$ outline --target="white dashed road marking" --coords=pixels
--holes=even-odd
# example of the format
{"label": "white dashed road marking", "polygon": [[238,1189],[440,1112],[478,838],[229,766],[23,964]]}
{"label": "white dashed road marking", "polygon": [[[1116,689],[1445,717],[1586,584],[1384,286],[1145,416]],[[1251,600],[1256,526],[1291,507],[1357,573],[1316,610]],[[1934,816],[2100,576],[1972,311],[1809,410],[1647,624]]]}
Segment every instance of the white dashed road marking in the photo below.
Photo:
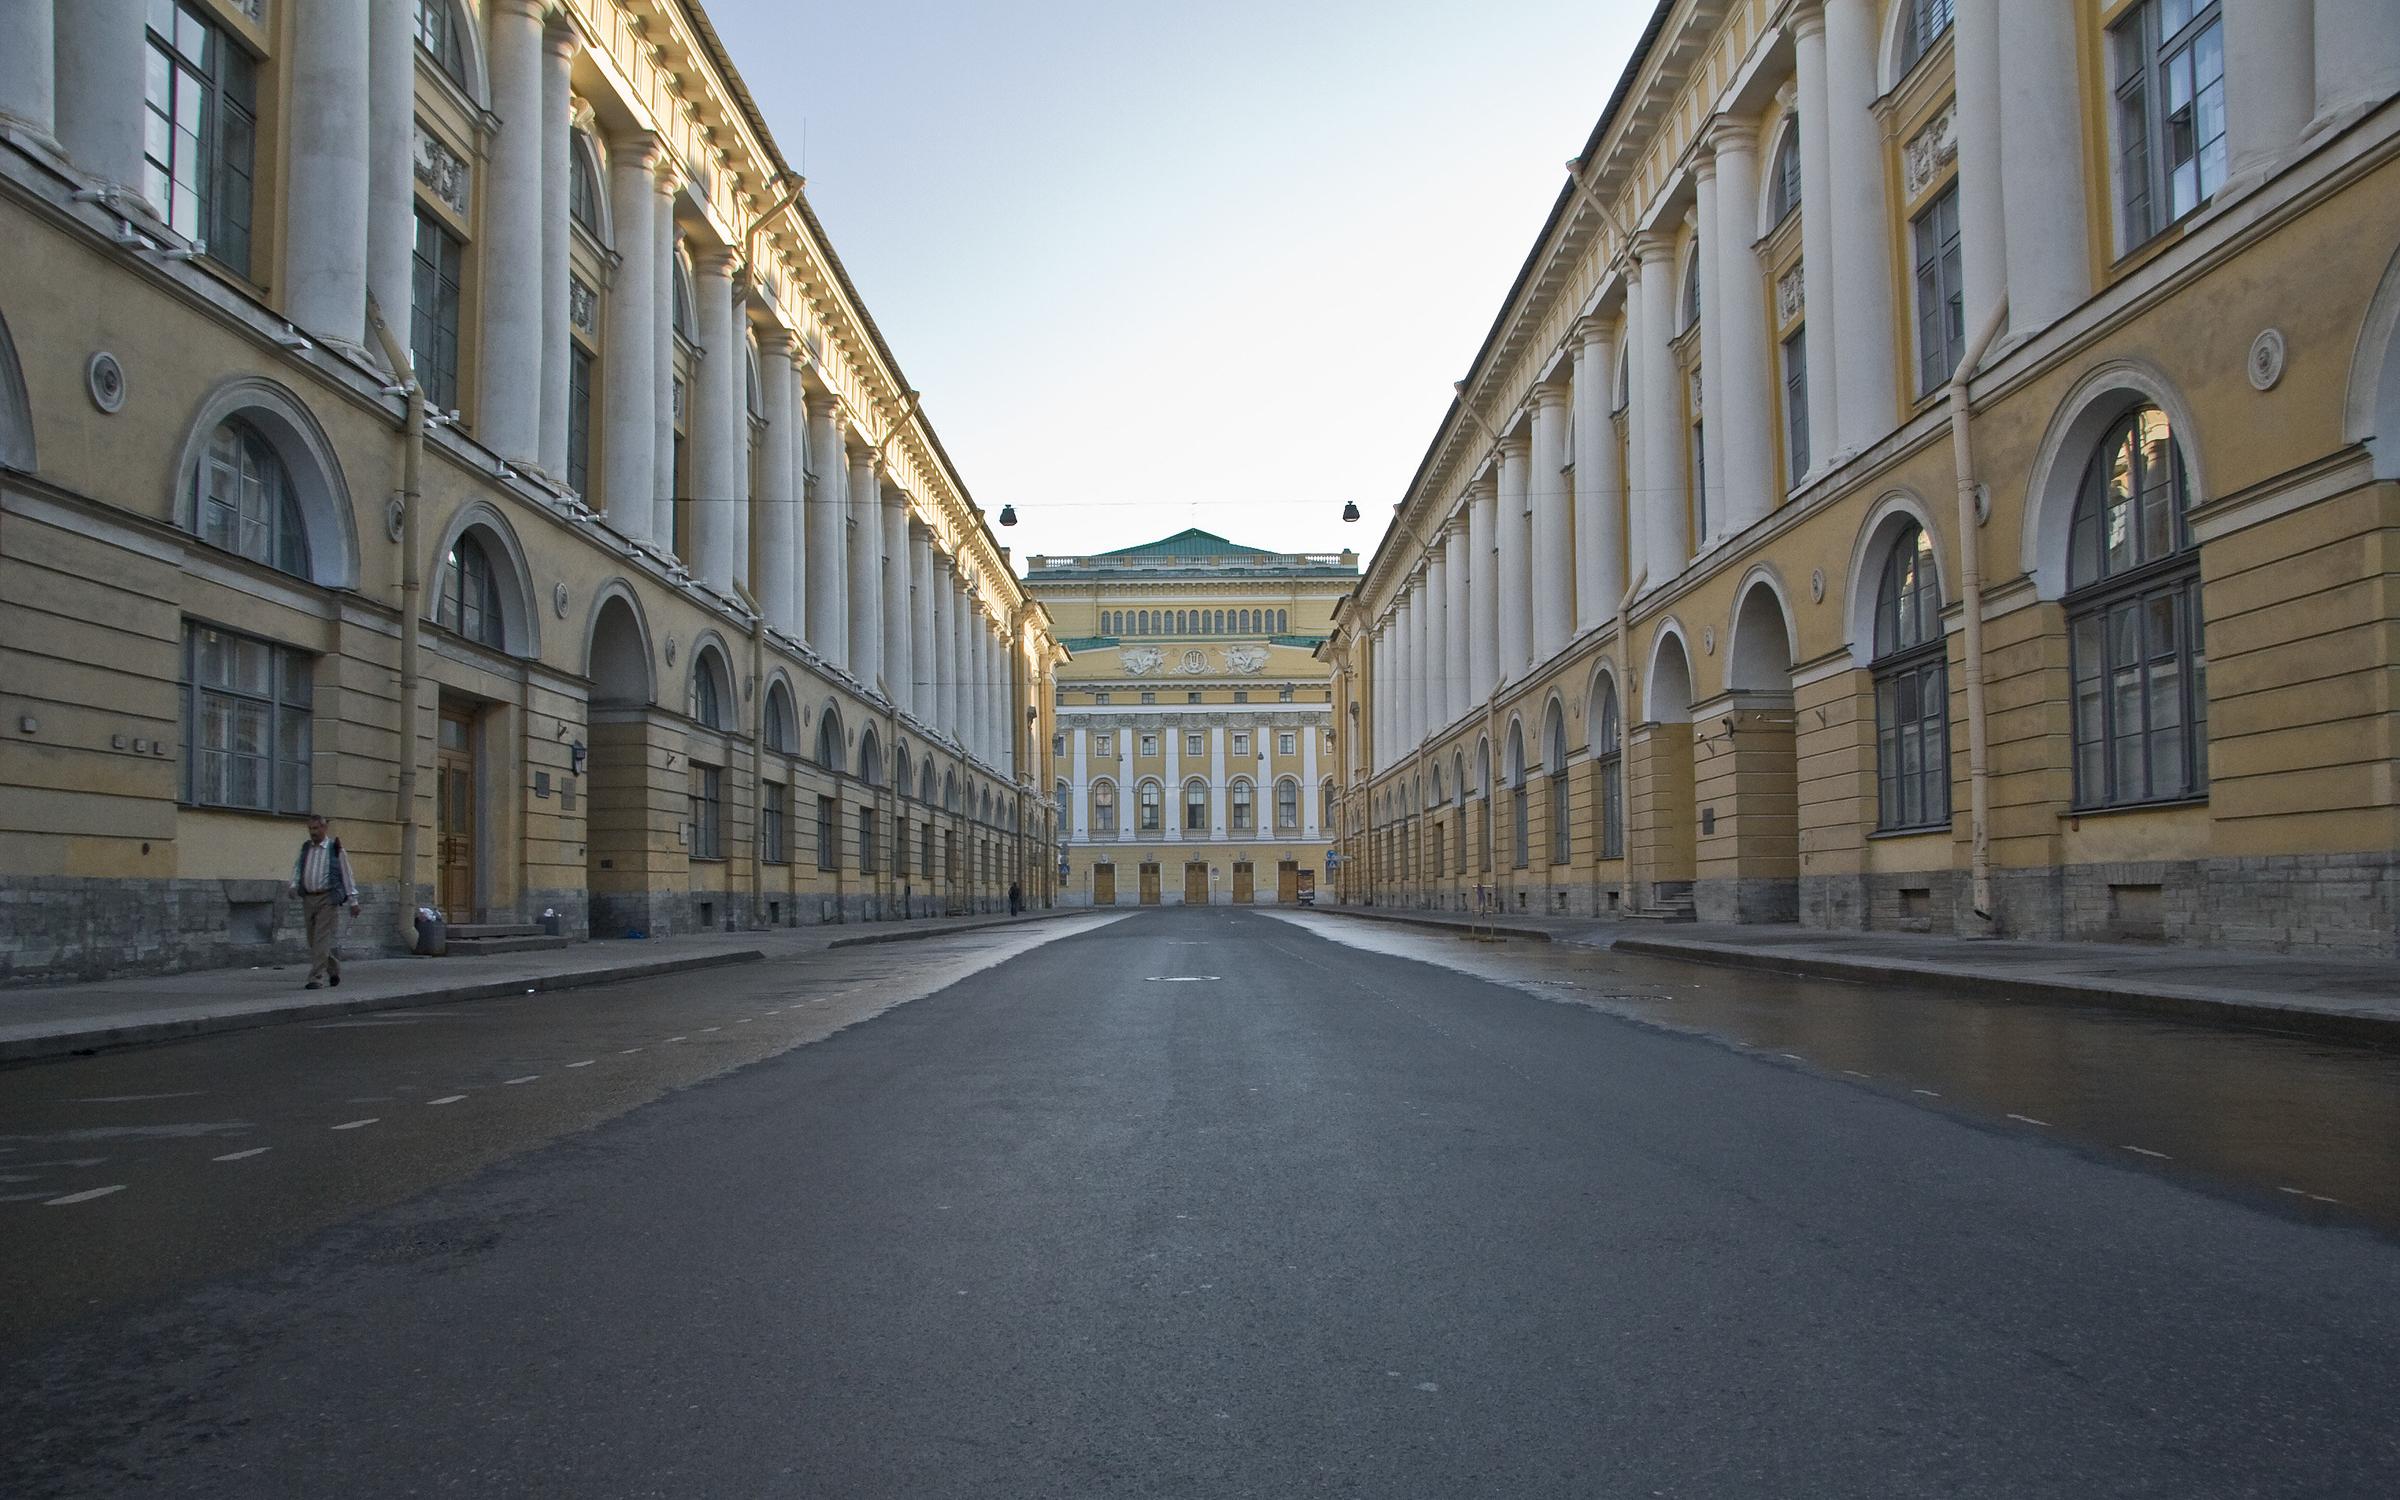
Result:
{"label": "white dashed road marking", "polygon": [[1929,1097],[1933,1097],[1937,1098],[1942,1097],[1938,1091],[1922,1088],[1912,1088],[1912,1093]]}
{"label": "white dashed road marking", "polygon": [[2011,1112],[2007,1114],[2007,1118],[2031,1125],[2048,1128],[2050,1122]]}
{"label": "white dashed road marking", "polygon": [[271,1147],[261,1146],[214,1157],[213,1160],[219,1162],[227,1162],[243,1160],[270,1151]]}
{"label": "white dashed road marking", "polygon": [[427,1100],[428,1106],[440,1106],[452,1104],[460,1101],[468,1096],[462,1094],[456,1094]]}
{"label": "white dashed road marking", "polygon": [[336,1125],[329,1128],[336,1131],[349,1131],[378,1123],[380,1117],[369,1117]]}
{"label": "white dashed road marking", "polygon": [[53,1198],[46,1200],[45,1206],[62,1206],[76,1204],[107,1196],[124,1190],[125,1184],[115,1184]]}
{"label": "white dashed road marking", "polygon": [[2126,1144],[2122,1149],[2150,1158],[2164,1160],[2172,1160],[2169,1154],[2134,1145]]}
{"label": "white dashed road marking", "polygon": [[505,1086],[519,1085],[537,1080],[540,1075],[523,1075],[503,1081]]}
{"label": "white dashed road marking", "polygon": [[571,1063],[566,1065],[569,1069],[576,1069],[585,1068],[594,1065],[595,1060],[588,1059]]}

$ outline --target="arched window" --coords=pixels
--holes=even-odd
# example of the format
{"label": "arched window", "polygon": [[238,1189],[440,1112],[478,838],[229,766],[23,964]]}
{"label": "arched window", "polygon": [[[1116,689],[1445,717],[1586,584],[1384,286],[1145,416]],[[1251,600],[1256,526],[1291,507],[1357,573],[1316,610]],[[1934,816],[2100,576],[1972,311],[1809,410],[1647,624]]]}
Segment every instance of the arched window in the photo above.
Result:
{"label": "arched window", "polygon": [[1631,388],[1630,341],[1620,341],[1618,362],[1612,395],[1611,415],[1624,413],[1629,405]]}
{"label": "arched window", "polygon": [[1277,610],[1276,615],[1276,634],[1288,633],[1288,610]]}
{"label": "arched window", "polygon": [[1248,610],[1240,610],[1236,630],[1241,633],[1251,633],[1253,629],[1252,612]]}
{"label": "arched window", "polygon": [[898,798],[907,799],[913,790],[910,755],[903,743],[895,751],[893,784]]}
{"label": "arched window", "polygon": [[1524,747],[1521,726],[1511,726],[1507,754],[1507,770],[1510,793],[1512,824],[1512,867],[1522,869],[1530,866],[1528,790]]}
{"label": "arched window", "polygon": [[1184,788],[1184,830],[1188,833],[1206,833],[1211,825],[1207,783],[1203,779],[1193,778],[1186,782]]}
{"label": "arched window", "polygon": [[1247,778],[1237,778],[1230,785],[1230,828],[1235,834],[1248,833],[1255,829],[1253,784]]}
{"label": "arched window", "polygon": [[1929,536],[1912,522],[1897,536],[1881,571],[1875,617],[1873,659],[1876,699],[1879,828],[1886,830],[1947,825],[1950,818],[1945,637],[1940,621],[1941,599]]}
{"label": "arched window", "polygon": [[1954,0],[1902,0],[1906,7],[1897,72],[1904,76],[1954,22]]}
{"label": "arched window", "polygon": [[819,718],[815,760],[822,768],[840,774],[844,765],[844,736],[839,718],[829,703]]}
{"label": "arched window", "polygon": [[2112,427],[2089,463],[2070,533],[2067,606],[2074,696],[2075,806],[2098,807],[2198,796],[2207,783],[2205,659],[2198,556],[2185,517],[2191,502],[2188,474],[2166,413],[2148,406],[2130,412]]}
{"label": "arched window", "polygon": [[1612,678],[1601,677],[1595,694],[1593,751],[1598,762],[1599,859],[1610,860],[1624,858],[1623,789],[1623,756],[1621,710]]}
{"label": "arched window", "polygon": [[478,644],[500,649],[504,644],[504,626],[498,582],[488,553],[482,541],[470,531],[459,536],[442,564],[437,619],[441,625]]}
{"label": "arched window", "polygon": [[1455,848],[1458,871],[1462,876],[1467,870],[1467,849],[1468,791],[1463,758],[1454,754],[1452,766],[1452,778],[1455,807],[1453,844]]}
{"label": "arched window", "polygon": [[1113,838],[1117,830],[1117,804],[1116,789],[1112,781],[1102,779],[1093,784],[1091,794],[1091,832],[1094,837]]}
{"label": "arched window", "polygon": [[862,732],[858,763],[858,778],[869,787],[877,787],[883,784],[883,759],[879,740],[871,726]]}
{"label": "arched window", "polygon": [[1337,827],[1335,782],[1330,778],[1324,778],[1320,785],[1320,827],[1329,837]]}
{"label": "arched window", "polygon": [[259,430],[237,416],[219,424],[194,475],[194,516],[199,536],[207,543],[302,578],[311,577],[307,535],[293,481],[283,461]]}
{"label": "arched window", "polygon": [[728,728],[727,707],[731,697],[722,658],[714,649],[704,649],[695,653],[691,679],[690,716],[705,729],[720,730]]}
{"label": "arched window", "polygon": [[577,130],[572,133],[570,145],[569,209],[571,221],[599,241],[605,241],[603,204],[595,147],[587,133]]}
{"label": "arched window", "polygon": [[688,260],[679,252],[673,259],[672,294],[672,332],[695,344],[699,341],[696,320],[696,295],[693,288]]}
{"label": "arched window", "polygon": [[1699,326],[1703,311],[1702,302],[1700,246],[1696,242],[1685,264],[1685,268],[1679,332],[1688,331]]}
{"label": "arched window", "polygon": [[441,73],[463,90],[470,89],[465,48],[464,20],[457,11],[455,0],[416,0],[416,33],[419,44],[434,61]]}
{"label": "arched window", "polygon": [[767,748],[775,753],[790,754],[797,749],[796,724],[789,690],[779,682],[770,688],[765,708],[764,723],[764,737]]}
{"label": "arched window", "polygon": [[1770,183],[1769,216],[1771,225],[1780,225],[1801,205],[1802,187],[1798,124],[1795,116],[1781,132],[1771,168]]}
{"label": "arched window", "polygon": [[1568,865],[1571,855],[1571,828],[1569,818],[1569,790],[1567,772],[1567,742],[1561,707],[1555,701],[1551,704],[1543,738],[1549,785],[1550,861],[1553,865]]}
{"label": "arched window", "polygon": [[1481,871],[1488,874],[1494,870],[1496,831],[1494,825],[1494,790],[1489,741],[1479,741],[1476,775],[1477,796],[1482,805],[1480,811],[1481,835],[1479,842]]}
{"label": "arched window", "polygon": [[1145,780],[1138,786],[1138,830],[1146,834],[1154,834],[1162,831],[1163,793],[1160,784],[1153,780]]}
{"label": "arched window", "polygon": [[919,800],[930,807],[936,805],[936,787],[934,766],[930,753],[921,764],[918,794]]}
{"label": "arched window", "polygon": [[1299,785],[1296,779],[1284,778],[1277,782],[1275,790],[1275,824],[1277,833],[1296,833],[1300,828],[1299,805]]}

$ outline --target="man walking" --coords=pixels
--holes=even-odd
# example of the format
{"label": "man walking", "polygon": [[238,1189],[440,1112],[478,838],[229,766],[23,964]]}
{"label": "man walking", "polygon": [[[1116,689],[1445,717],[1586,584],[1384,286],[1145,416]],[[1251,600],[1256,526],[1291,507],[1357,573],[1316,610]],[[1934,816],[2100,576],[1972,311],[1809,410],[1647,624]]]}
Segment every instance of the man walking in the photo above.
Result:
{"label": "man walking", "polygon": [[312,963],[304,989],[315,990],[323,985],[340,986],[341,975],[336,943],[340,908],[346,905],[354,918],[359,912],[356,882],[339,839],[329,838],[326,818],[312,814],[307,821],[308,836],[295,861],[292,890],[303,901]]}

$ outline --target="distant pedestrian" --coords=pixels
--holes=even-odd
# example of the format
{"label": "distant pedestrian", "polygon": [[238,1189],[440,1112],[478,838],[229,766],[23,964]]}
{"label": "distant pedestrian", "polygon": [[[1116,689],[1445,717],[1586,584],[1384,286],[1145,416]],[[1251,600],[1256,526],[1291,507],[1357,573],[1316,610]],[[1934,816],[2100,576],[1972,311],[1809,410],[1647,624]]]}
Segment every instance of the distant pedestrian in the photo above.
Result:
{"label": "distant pedestrian", "polygon": [[1011,916],[1021,915],[1022,910],[1022,895],[1019,883],[1012,881],[1008,891],[1009,908]]}
{"label": "distant pedestrian", "polygon": [[291,890],[303,901],[311,963],[304,989],[315,990],[324,985],[339,986],[342,981],[336,944],[340,909],[346,905],[354,918],[360,912],[355,878],[339,839],[329,837],[327,819],[312,815],[307,822],[308,835],[295,860]]}

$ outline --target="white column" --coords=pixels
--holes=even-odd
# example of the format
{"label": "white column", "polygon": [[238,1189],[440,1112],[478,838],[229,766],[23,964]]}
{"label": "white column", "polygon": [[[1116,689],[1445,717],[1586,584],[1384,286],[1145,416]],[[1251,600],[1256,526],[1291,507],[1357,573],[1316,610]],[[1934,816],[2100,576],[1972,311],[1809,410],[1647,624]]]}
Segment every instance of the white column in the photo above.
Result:
{"label": "white column", "polygon": [[836,667],[847,667],[847,617],[843,527],[847,504],[846,447],[834,397],[813,392],[808,395],[809,429],[808,453],[814,468],[813,492],[807,495],[803,508],[807,532],[806,627],[809,643],[820,656]]}
{"label": "white column", "polygon": [[907,493],[888,479],[881,487],[880,538],[884,636],[881,645],[891,703],[904,710],[914,701],[916,686],[912,632],[914,613],[913,584],[908,548],[910,511]]}
{"label": "white column", "polygon": [[1452,515],[1445,527],[1443,537],[1447,597],[1444,608],[1444,723],[1455,720],[1465,714],[1476,701],[1471,652],[1471,630],[1469,516],[1463,507]]}
{"label": "white column", "polygon": [[[1739,409],[1719,406],[1717,383],[1724,368],[1721,307],[1722,290],[1717,272],[1720,231],[1716,162],[1704,149],[1696,158],[1692,170],[1696,193],[1695,242],[1691,271],[1700,281],[1699,379],[1687,382],[1698,410],[1692,415],[1701,422],[1702,460],[1695,484],[1695,510],[1700,533],[1692,539],[1695,554],[1726,532],[1727,502],[1723,426],[1740,418]],[[1722,411],[1726,423],[1712,419]]]}
{"label": "white column", "polygon": [[1496,623],[1501,681],[1513,682],[1522,675],[1531,658],[1530,542],[1527,511],[1530,446],[1526,430],[1521,424],[1505,433],[1500,444],[1496,496]]}
{"label": "white column", "polygon": [[1366,666],[1365,679],[1368,691],[1368,714],[1371,741],[1369,763],[1371,773],[1382,769],[1388,755],[1388,697],[1385,680],[1388,663],[1385,644],[1385,626],[1378,622],[1364,641]]}
{"label": "white column", "polygon": [[1072,808],[1069,814],[1072,836],[1079,841],[1088,841],[1090,837],[1090,775],[1087,765],[1087,744],[1090,731],[1080,728],[1072,731],[1072,777],[1070,789]]}
{"label": "white column", "polygon": [[1629,584],[1634,576],[1647,577],[1649,536],[1648,511],[1650,496],[1646,423],[1650,406],[1644,388],[1649,377],[1649,358],[1645,308],[1646,279],[1638,256],[1629,260],[1626,267],[1624,357],[1627,379],[1626,442],[1626,552]]}
{"label": "white column", "polygon": [[1497,688],[1501,670],[1497,542],[1498,494],[1496,477],[1488,470],[1472,481],[1469,491],[1469,563],[1470,585],[1469,626],[1472,640],[1473,674],[1472,700],[1479,702],[1489,698]]}
{"label": "white column", "polygon": [[994,642],[989,618],[978,604],[971,625],[970,647],[973,664],[972,680],[975,709],[971,717],[973,751],[978,758],[989,762],[994,758],[993,733]]}
{"label": "white column", "polygon": [[850,453],[849,472],[850,485],[846,533],[849,585],[849,641],[851,676],[871,691],[884,670],[881,580],[880,455],[865,447]]}
{"label": "white column", "polygon": [[1182,719],[1170,713],[1162,730],[1163,742],[1164,785],[1162,799],[1162,832],[1167,841],[1181,841],[1184,836],[1183,815],[1185,804],[1182,792],[1181,760],[1182,738]]}
{"label": "white column", "polygon": [[1572,505],[1564,463],[1572,390],[1566,382],[1554,381],[1537,388],[1529,481],[1532,660],[1546,662],[1564,648],[1574,633],[1575,557]]}
{"label": "white column", "polygon": [[1593,629],[1611,618],[1625,585],[1622,566],[1624,486],[1610,411],[1610,388],[1616,370],[1616,340],[1607,320],[1593,315],[1580,324],[1575,372],[1576,464],[1573,482],[1577,576],[1577,630]]}
{"label": "white column", "polygon": [[939,553],[937,539],[929,539],[929,564],[934,575],[931,592],[932,650],[931,705],[927,714],[929,728],[938,735],[952,734],[956,719],[954,702],[957,671],[954,646],[956,629],[955,574],[947,555]]}
{"label": "white column", "polygon": [[1425,646],[1426,642],[1425,576],[1421,566],[1412,580],[1403,604],[1404,637],[1403,652],[1406,668],[1408,720],[1407,746],[1412,750],[1423,742],[1429,732],[1428,677]]}
{"label": "white column", "polygon": [[658,372],[661,367],[657,346],[655,194],[657,147],[654,139],[645,135],[620,143],[612,153],[610,192],[619,261],[606,303],[603,409],[605,416],[602,497],[607,518],[618,530],[635,539],[652,538],[657,500]]}
{"label": "white column", "polygon": [[972,748],[971,723],[974,705],[973,676],[975,668],[971,650],[972,621],[975,610],[962,567],[954,578],[953,591],[951,691],[954,699],[947,727],[963,751]]}
{"label": "white column", "polygon": [[1325,836],[1320,821],[1320,798],[1318,758],[1318,745],[1323,733],[1322,728],[1313,722],[1305,722],[1299,733],[1303,750],[1303,762],[1301,796],[1302,839],[1313,844]]}
{"label": "white column", "polygon": [[[569,284],[571,64],[577,43],[573,27],[561,18],[544,28],[538,127],[541,164],[541,362],[539,458],[541,468],[555,483],[566,484],[569,448],[570,348],[571,337]],[[739,408],[741,387],[737,381],[735,400]]]}
{"label": "white column", "polygon": [[790,491],[792,510],[789,555],[789,597],[785,607],[791,635],[804,636],[807,621],[808,574],[811,539],[808,532],[810,414],[806,387],[801,373],[808,359],[798,334],[789,335],[785,403],[770,413],[770,419],[785,422],[792,439],[792,473]]}
{"label": "white column", "polygon": [[[104,184],[141,198],[144,184],[145,79],[149,55],[145,32],[149,0],[69,0],[55,15],[53,106],[58,142],[76,167]],[[168,205],[152,205],[163,217]]]}
{"label": "white column", "polygon": [[1725,497],[1719,532],[1731,536],[1767,515],[1781,489],[1774,476],[1772,437],[1774,405],[1770,375],[1776,363],[1770,340],[1762,273],[1752,234],[1757,193],[1756,121],[1727,117],[1710,136],[1717,169],[1717,243],[1713,252],[1704,234],[1702,248],[1714,266],[1713,301],[1706,315],[1716,332],[1714,363],[1707,372],[1708,439],[1718,453],[1722,483],[1711,482]]}
{"label": "white column", "polygon": [[359,169],[370,153],[369,20],[366,0],[316,0],[297,9],[293,18],[290,154],[284,311],[297,326],[352,350],[363,347],[370,174]]}
{"label": "white column", "polygon": [[[2221,5],[2227,138],[2230,153],[2228,186],[2261,180],[2282,165],[2307,129],[2314,109],[2314,6],[2286,0],[2224,0]],[[1972,0],[1987,7],[1997,0]]]}
{"label": "white column", "polygon": [[1681,574],[1690,557],[1688,474],[1681,375],[1671,344],[1675,331],[1674,309],[1673,240],[1669,234],[1651,230],[1638,237],[1637,248],[1644,266],[1641,281],[1643,347],[1636,352],[1643,374],[1633,417],[1640,421],[1644,435],[1644,481],[1647,489],[1642,499],[1649,585],[1655,588]]}
{"label": "white column", "polygon": [[[1824,0],[1827,117],[1832,162],[1817,199],[1833,208],[1831,275],[1836,282],[1839,450],[1855,454],[1883,438],[1897,422],[1889,219],[1881,126],[1871,106],[1878,93],[1876,7],[1872,0]],[[2066,130],[2079,132],[2082,115],[2071,99],[2077,75],[2070,45],[2060,80],[2068,92]],[[2068,180],[2081,145],[2057,156],[2040,153],[2040,170]],[[2010,11],[2048,9],[2054,0],[2003,7]],[[2075,254],[2084,253],[2078,237]]]}
{"label": "white column", "polygon": [[541,0],[498,0],[490,9],[487,63],[492,109],[503,123],[493,137],[479,231],[482,320],[475,436],[506,459],[531,466],[539,461],[546,345],[541,122],[544,48]]}
{"label": "white column", "polygon": [[1447,648],[1451,632],[1449,621],[1448,550],[1445,540],[1437,534],[1433,548],[1428,549],[1421,602],[1425,621],[1422,675],[1426,688],[1426,720],[1428,734],[1446,727],[1459,713],[1451,698],[1451,680],[1447,668]]}
{"label": "white column", "polygon": [[921,523],[912,522],[909,529],[909,559],[912,584],[911,673],[915,686],[909,709],[922,722],[938,727],[938,682],[936,620],[937,587],[932,532]]}
{"label": "white column", "polygon": [[1230,793],[1226,760],[1229,732],[1221,727],[1210,730],[1210,780],[1211,836],[1222,839],[1229,835]]}
{"label": "white column", "polygon": [[2400,92],[2400,24],[2396,24],[2391,0],[2315,0],[2313,27],[2316,116],[2311,129],[2331,130]]}
{"label": "white column", "polygon": [[790,355],[792,336],[778,326],[763,333],[760,354],[761,400],[767,419],[760,477],[764,492],[755,497],[757,553],[752,584],[754,595],[772,628],[796,635],[801,626],[792,609],[797,597],[792,569],[798,557],[792,540],[799,523],[797,435],[790,417],[794,377]]}
{"label": "white column", "polygon": [[[1801,234],[1808,414],[1813,472],[1832,468],[1840,445],[1839,393],[1835,353],[1842,337],[1837,279],[1833,271],[1836,254],[1833,229],[1835,216],[1825,20],[1821,9],[1810,0],[1796,14],[1793,20],[1803,198]],[[1646,483],[1638,464],[1634,469],[1636,486]]]}
{"label": "white column", "polygon": [[688,396],[688,440],[692,446],[692,495],[685,498],[690,510],[691,556],[682,560],[700,581],[721,593],[730,593],[739,559],[737,532],[747,532],[745,464],[742,456],[726,439],[739,397],[743,355],[735,313],[732,250],[714,247],[696,258],[694,282],[697,330],[702,354]]}
{"label": "white column", "polygon": [[1989,316],[2006,287],[2007,223],[2002,196],[2004,146],[2000,96],[1999,15],[2003,0],[1958,0],[1953,27],[1957,109],[1955,132],[1959,153],[1960,228],[1965,322],[1971,336]]}
{"label": "white column", "polygon": [[1118,757],[1117,776],[1119,837],[1123,840],[1133,839],[1138,798],[1133,779],[1134,736],[1124,719],[1103,720],[1113,725]]}
{"label": "white column", "polygon": [[[414,209],[414,100],[416,48],[413,7],[370,4],[367,286],[394,335],[407,346],[413,295]],[[10,7],[0,0],[0,11]]]}
{"label": "white column", "polygon": [[[55,83],[56,37],[53,0],[8,0],[0,5],[0,119],[43,140],[54,142],[57,124]],[[70,0],[70,5],[80,6],[82,0]]]}
{"label": "white column", "polygon": [[651,356],[655,389],[652,417],[654,476],[652,488],[654,507],[649,535],[654,547],[672,553],[676,538],[675,517],[678,483],[675,460],[674,403],[674,368],[677,346],[672,322],[677,238],[674,216],[677,169],[661,148],[654,163],[648,231],[651,237],[652,294],[654,311],[651,333]]}
{"label": "white column", "polygon": [[2069,0],[2010,0],[1997,10],[2002,147],[2001,206],[2008,225],[2006,256],[2011,329],[2017,337],[2030,337],[2080,304],[2092,290],[2082,166],[2082,113],[2078,88],[2076,28],[2079,9]]}

